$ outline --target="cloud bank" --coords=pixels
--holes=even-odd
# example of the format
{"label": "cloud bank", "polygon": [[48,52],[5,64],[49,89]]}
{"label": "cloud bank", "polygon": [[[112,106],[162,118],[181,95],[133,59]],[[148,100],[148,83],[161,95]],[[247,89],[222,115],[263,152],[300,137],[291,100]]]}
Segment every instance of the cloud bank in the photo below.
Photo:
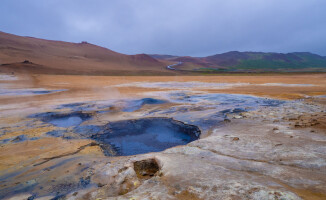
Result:
{"label": "cloud bank", "polygon": [[322,0],[68,0],[0,0],[0,31],[21,35],[74,42],[87,41],[126,54],[149,53],[180,55],[205,56],[234,50],[243,51],[285,52],[306,51],[326,55],[326,1]]}

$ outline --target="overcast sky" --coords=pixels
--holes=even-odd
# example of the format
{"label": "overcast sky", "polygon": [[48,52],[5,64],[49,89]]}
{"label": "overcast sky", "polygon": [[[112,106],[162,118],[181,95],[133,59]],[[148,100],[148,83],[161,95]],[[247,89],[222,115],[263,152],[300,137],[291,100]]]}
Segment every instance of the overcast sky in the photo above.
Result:
{"label": "overcast sky", "polygon": [[87,41],[126,54],[150,53],[180,55],[203,56],[235,50],[242,51],[256,51],[281,52],[308,51],[326,56],[326,0],[0,0],[0,31],[25,36],[31,36],[41,38],[74,42]]}

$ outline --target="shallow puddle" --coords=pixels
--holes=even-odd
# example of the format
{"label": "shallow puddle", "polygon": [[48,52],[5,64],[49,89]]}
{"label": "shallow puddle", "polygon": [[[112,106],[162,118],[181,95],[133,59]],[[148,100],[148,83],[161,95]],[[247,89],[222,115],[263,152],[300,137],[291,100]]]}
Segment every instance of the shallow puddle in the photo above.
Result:
{"label": "shallow puddle", "polygon": [[47,123],[50,123],[56,126],[61,127],[66,127],[77,126],[81,124],[83,122],[82,118],[81,118],[77,116],[72,116],[70,117],[64,117],[56,119],[51,120]]}
{"label": "shallow puddle", "polygon": [[42,121],[53,125],[59,127],[65,127],[65,128],[79,125],[85,121],[91,118],[91,114],[80,112],[64,113],[49,112],[45,113],[40,113],[28,116],[31,118],[38,118]]}

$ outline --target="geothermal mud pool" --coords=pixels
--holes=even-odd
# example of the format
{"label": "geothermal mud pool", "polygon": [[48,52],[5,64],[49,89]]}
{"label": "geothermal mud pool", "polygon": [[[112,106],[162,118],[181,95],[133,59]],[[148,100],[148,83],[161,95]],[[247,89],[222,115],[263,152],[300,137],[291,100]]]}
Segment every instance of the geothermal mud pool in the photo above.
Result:
{"label": "geothermal mud pool", "polygon": [[300,100],[279,100],[248,95],[212,93],[186,90],[183,84],[181,89],[172,91],[166,90],[147,91],[139,97],[130,98],[56,103],[52,101],[38,105],[37,109],[27,108],[14,112],[9,109],[3,111],[1,115],[0,152],[0,199],[185,199],[323,199],[326,193],[325,104],[325,100],[322,96]]}

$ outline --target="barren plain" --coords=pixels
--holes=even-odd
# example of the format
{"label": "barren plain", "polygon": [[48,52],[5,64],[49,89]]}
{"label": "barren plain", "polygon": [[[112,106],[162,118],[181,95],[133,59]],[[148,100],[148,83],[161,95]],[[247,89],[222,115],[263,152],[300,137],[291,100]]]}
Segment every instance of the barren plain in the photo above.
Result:
{"label": "barren plain", "polygon": [[326,199],[326,74],[251,76],[100,76],[1,74],[0,79],[0,199]]}

